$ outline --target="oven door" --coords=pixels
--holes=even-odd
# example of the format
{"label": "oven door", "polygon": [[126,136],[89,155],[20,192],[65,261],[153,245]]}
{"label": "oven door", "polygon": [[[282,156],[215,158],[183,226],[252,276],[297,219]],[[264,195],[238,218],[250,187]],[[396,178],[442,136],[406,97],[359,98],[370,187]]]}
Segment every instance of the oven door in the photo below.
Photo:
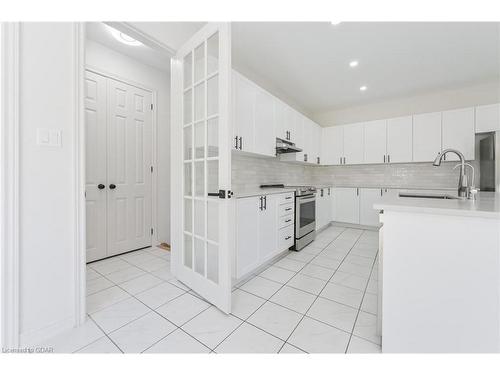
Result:
{"label": "oven door", "polygon": [[300,238],[305,235],[315,230],[315,222],[316,212],[315,201],[316,199],[314,195],[307,195],[309,196],[299,197],[296,198],[296,238]]}

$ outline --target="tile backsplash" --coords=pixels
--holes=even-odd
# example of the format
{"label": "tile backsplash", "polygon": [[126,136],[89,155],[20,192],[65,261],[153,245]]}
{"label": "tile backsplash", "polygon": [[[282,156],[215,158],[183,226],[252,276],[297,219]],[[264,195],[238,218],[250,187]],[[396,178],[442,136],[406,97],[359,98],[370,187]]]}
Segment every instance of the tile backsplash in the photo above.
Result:
{"label": "tile backsplash", "polygon": [[[232,187],[234,191],[240,191],[256,189],[261,184],[283,183],[288,185],[299,184],[308,184],[361,187],[386,187],[440,189],[452,189],[457,188],[459,168],[452,169],[459,162],[443,162],[440,167],[434,167],[431,162],[425,163],[353,165],[354,166],[307,166],[279,161],[273,158],[261,158],[233,153],[232,164]],[[479,162],[471,161],[475,171],[476,186],[479,186]]]}

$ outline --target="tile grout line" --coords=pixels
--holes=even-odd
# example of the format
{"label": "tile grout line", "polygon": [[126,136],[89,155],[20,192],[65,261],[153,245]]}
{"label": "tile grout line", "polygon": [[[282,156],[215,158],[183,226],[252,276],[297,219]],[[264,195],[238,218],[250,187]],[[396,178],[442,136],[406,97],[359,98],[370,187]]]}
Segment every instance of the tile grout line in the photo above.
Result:
{"label": "tile grout line", "polygon": [[[307,315],[308,318],[307,314],[311,308],[316,302],[320,296],[320,295],[324,289],[328,284],[333,277],[337,272],[340,267],[343,263],[346,258],[352,250],[359,240],[360,236],[361,237],[363,233],[362,231],[353,244],[350,249],[344,257],[335,271],[320,291],[313,302],[306,311],[299,322],[292,331],[288,337],[285,341],[286,344],[297,328]],[[325,245],[325,249],[333,242],[343,233],[348,229],[346,227],[337,237],[326,246]],[[316,321],[317,319],[312,318]],[[323,249],[322,253],[325,250]],[[354,326],[353,324],[353,328],[354,330]],[[318,255],[321,254],[320,252]]]}
{"label": "tile grout line", "polygon": [[[359,317],[364,299],[367,292],[366,291],[368,287],[368,282],[365,287],[365,288],[356,317],[354,322],[353,329],[349,338],[349,340],[345,351],[346,355],[352,339],[352,336],[359,337],[356,335],[354,335],[354,332],[358,318]],[[369,281],[373,271],[377,259],[377,255],[373,261],[369,277]],[[370,340],[364,339],[367,341],[371,342]],[[378,255],[378,250],[377,253]]]}
{"label": "tile grout line", "polygon": [[[287,283],[285,283],[270,296],[266,300],[264,297],[265,301],[264,303],[245,319],[245,322],[254,326],[251,322],[248,321],[251,317],[259,311],[267,302],[274,303],[271,299],[271,298],[279,292],[286,284]],[[327,244],[326,244],[324,248],[328,247],[331,243],[335,241],[345,230],[347,228],[345,228],[336,236]],[[279,353],[287,342],[287,341],[289,337],[285,340],[279,338],[283,343],[278,352]],[[301,315],[303,315],[295,327],[296,328],[300,323],[302,320],[304,315],[297,312],[288,308],[287,309],[292,311]],[[303,268],[306,266],[320,254],[316,254],[318,255],[313,256],[305,265]],[[259,327],[255,327],[265,332],[269,334],[271,334]],[[298,274],[298,270],[293,277],[290,280]],[[247,283],[250,282],[253,278],[249,280],[248,279]],[[278,336],[272,335],[276,338]],[[246,283],[240,286],[240,287],[246,284]],[[304,351],[302,348],[298,348],[300,349]],[[242,290],[246,292],[243,288]],[[280,306],[282,305],[276,304]],[[281,306],[285,308],[287,307]],[[221,343],[219,345],[223,343],[221,341]],[[258,297],[262,298],[261,296]],[[295,329],[292,332],[293,333]]]}

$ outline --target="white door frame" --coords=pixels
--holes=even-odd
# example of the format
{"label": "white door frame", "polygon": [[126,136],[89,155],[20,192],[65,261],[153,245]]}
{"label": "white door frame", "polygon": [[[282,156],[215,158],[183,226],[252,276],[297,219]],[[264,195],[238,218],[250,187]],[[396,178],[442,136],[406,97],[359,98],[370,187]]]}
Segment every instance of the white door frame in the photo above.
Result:
{"label": "white door frame", "polygon": [[0,139],[0,162],[2,166],[0,178],[0,247],[1,251],[0,270],[0,293],[1,297],[0,318],[0,339],[2,347],[9,348],[17,348],[19,344],[19,223],[19,48],[19,23],[9,23],[5,22],[1,24],[0,39],[1,50],[0,109],[1,118]]}
{"label": "white door frame", "polygon": [[152,164],[153,168],[152,179],[152,192],[151,190],[152,198],[152,228],[155,230],[152,238],[151,246],[155,246],[161,244],[158,238],[157,221],[157,217],[158,209],[157,211],[158,177],[158,170],[157,166],[158,164],[157,147],[158,149],[157,141],[158,127],[157,94],[157,90],[155,90],[142,83],[127,79],[115,74],[88,64],[86,64],[84,69],[97,74],[138,88],[151,93],[152,97],[153,110],[152,111],[152,137],[150,145],[152,149]]}

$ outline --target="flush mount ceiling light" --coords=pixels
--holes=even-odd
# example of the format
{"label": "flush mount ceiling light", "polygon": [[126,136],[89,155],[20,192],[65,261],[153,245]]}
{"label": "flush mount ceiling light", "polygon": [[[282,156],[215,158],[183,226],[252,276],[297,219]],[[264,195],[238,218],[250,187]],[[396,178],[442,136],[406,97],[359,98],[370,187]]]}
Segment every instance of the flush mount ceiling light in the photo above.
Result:
{"label": "flush mount ceiling light", "polygon": [[367,86],[364,85],[359,88],[361,92],[362,91],[366,91],[367,90]]}
{"label": "flush mount ceiling light", "polygon": [[106,25],[109,31],[115,39],[124,44],[132,46],[138,46],[143,45],[143,43],[116,29],[108,25]]}
{"label": "flush mount ceiling light", "polygon": [[336,26],[340,24],[342,22],[340,21],[331,21],[331,25]]}
{"label": "flush mount ceiling light", "polygon": [[350,62],[349,65],[351,68],[357,67],[359,64],[360,63],[356,60],[354,60]]}

